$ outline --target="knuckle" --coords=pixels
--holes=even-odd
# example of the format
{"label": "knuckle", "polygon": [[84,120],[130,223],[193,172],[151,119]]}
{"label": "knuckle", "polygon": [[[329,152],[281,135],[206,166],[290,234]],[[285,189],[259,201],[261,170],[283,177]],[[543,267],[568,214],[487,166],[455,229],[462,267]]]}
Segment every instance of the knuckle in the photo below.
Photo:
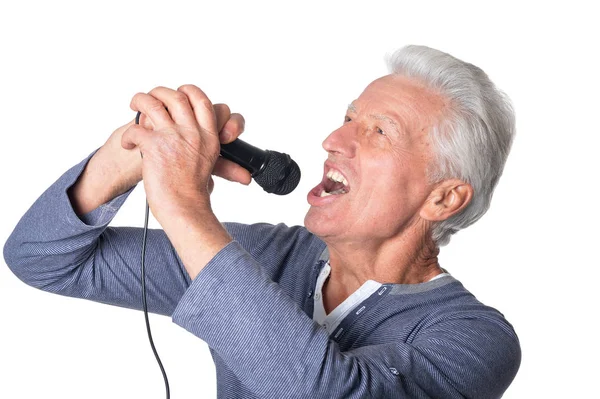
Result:
{"label": "knuckle", "polygon": [[164,104],[160,101],[156,99],[155,99],[149,103],[147,107],[147,108],[149,112],[153,112],[162,111],[164,108]]}
{"label": "knuckle", "polygon": [[183,84],[185,85],[181,85],[178,89],[178,91],[184,91],[193,88],[197,87],[191,84]]}
{"label": "knuckle", "polygon": [[166,90],[167,88],[163,86],[158,86],[154,88],[148,93],[151,95],[154,93],[158,93],[157,92]]}
{"label": "knuckle", "polygon": [[140,102],[141,98],[143,98],[146,94],[141,92],[137,92],[132,98],[130,105],[132,106]]}
{"label": "knuckle", "polygon": [[149,94],[143,93],[138,93],[132,98],[131,105],[131,109],[138,110],[144,112],[153,112],[160,111],[163,107],[164,109],[164,105],[161,101]]}
{"label": "knuckle", "polygon": [[211,102],[208,98],[204,97],[206,98],[199,99],[197,103],[197,106],[202,108],[212,113],[213,112],[214,112],[213,106]]}
{"label": "knuckle", "polygon": [[221,103],[217,103],[219,104],[214,104],[215,113],[216,112],[217,112],[222,115],[226,115],[229,118],[231,114],[231,112],[230,108],[227,104]]}
{"label": "knuckle", "polygon": [[173,100],[176,104],[181,105],[185,105],[189,104],[188,97],[183,93],[179,92],[175,92],[174,94],[173,92]]}

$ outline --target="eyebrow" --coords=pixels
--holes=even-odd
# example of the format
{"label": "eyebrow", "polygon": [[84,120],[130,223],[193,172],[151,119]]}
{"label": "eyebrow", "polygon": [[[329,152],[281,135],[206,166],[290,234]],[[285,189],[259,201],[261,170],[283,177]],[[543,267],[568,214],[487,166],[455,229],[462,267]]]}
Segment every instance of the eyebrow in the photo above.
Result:
{"label": "eyebrow", "polygon": [[399,136],[400,134],[400,130],[398,125],[394,120],[387,116],[383,115],[369,115],[372,117],[379,120],[383,120],[388,122],[394,129]]}
{"label": "eyebrow", "polygon": [[[399,128],[398,123],[391,118],[387,116],[379,114],[373,114],[368,116],[379,120],[383,120],[389,123],[394,129],[399,136],[401,131],[400,126]],[[348,105],[348,111],[351,112],[356,113],[357,111],[355,105],[352,103]]]}

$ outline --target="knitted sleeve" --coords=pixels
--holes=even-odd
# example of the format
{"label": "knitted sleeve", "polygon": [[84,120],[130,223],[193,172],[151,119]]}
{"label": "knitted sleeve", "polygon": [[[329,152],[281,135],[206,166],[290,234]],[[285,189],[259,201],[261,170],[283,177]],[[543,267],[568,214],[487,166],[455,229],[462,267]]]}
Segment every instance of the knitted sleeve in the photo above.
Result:
{"label": "knitted sleeve", "polygon": [[401,342],[367,346],[350,351],[342,352],[336,342],[330,339],[326,330],[311,320],[265,273],[264,269],[236,242],[232,242],[217,254],[198,275],[182,298],[172,316],[174,322],[203,340],[219,355],[240,381],[259,398],[399,398],[406,397],[459,398],[465,397],[492,398],[501,396],[514,377],[520,356],[517,339],[492,322],[480,328],[482,320],[472,320],[473,316],[445,318],[423,329],[418,339],[411,343]]}
{"label": "knitted sleeve", "polygon": [[[4,258],[11,271],[27,284],[45,291],[133,309],[142,309],[141,274],[141,252],[143,228],[108,226],[134,187],[90,212],[78,218],[66,192],[77,180],[96,150],[78,164],[69,169],[40,196],[22,217],[4,245]],[[192,281],[168,238],[162,229],[148,229],[145,264],[147,305],[149,312],[170,316]],[[253,248],[258,256],[270,246],[269,258],[274,262],[264,262],[271,277],[277,277],[278,254],[272,248],[277,247],[285,251],[293,245],[299,235],[307,236],[301,229],[261,224],[252,226],[226,223],[226,227],[235,240],[238,236],[247,248]],[[258,231],[254,235],[248,231]]]}
{"label": "knitted sleeve", "polygon": [[[235,224],[226,225],[235,240],[218,253],[192,282],[163,230],[149,229],[146,262],[147,299],[150,312],[171,316],[174,322],[205,341],[245,385],[260,398],[301,398],[498,397],[512,379],[518,344],[492,323],[482,324],[469,316],[441,320],[424,329],[414,342],[376,345],[343,352],[322,327],[316,324],[276,282],[284,279],[289,287],[295,278],[301,279],[305,270],[291,267],[285,277],[278,266],[294,257],[312,263],[318,254],[314,241],[302,228],[262,225],[251,227]],[[75,214],[66,191],[79,177],[93,153],[65,173],[39,197],[21,219],[4,246],[4,257],[11,270],[27,284],[46,291],[141,310],[140,264],[142,229],[129,227],[108,227],[110,222],[133,188],[80,218]]]}

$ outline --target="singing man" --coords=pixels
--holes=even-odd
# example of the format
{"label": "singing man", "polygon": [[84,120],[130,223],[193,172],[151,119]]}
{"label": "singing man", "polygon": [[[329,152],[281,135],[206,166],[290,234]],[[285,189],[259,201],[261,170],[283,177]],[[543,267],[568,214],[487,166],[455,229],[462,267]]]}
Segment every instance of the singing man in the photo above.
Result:
{"label": "singing man", "polygon": [[223,104],[212,104],[200,88],[188,84],[175,90],[162,87],[134,95],[130,107],[144,115],[139,126],[132,122],[116,130],[103,145],[65,173],[42,194],[21,219],[3,248],[7,265],[23,282],[46,291],[134,309],[141,309],[140,262],[141,228],[107,226],[134,187],[142,180],[151,211],[163,229],[149,230],[146,273],[149,312],[165,315],[209,345],[216,366],[218,398],[500,398],[516,375],[521,357],[519,341],[511,325],[500,312],[480,302],[438,262],[438,253],[453,234],[475,222],[487,211],[513,141],[516,120],[509,100],[480,68],[424,46],[406,46],[389,57],[390,74],[374,80],[349,104],[341,125],[322,142],[327,153],[322,178],[308,194],[309,209],[303,226],[221,223],[211,209],[212,174],[248,185],[252,177],[245,169],[219,156],[220,144],[234,141],[244,130],[244,119]]}

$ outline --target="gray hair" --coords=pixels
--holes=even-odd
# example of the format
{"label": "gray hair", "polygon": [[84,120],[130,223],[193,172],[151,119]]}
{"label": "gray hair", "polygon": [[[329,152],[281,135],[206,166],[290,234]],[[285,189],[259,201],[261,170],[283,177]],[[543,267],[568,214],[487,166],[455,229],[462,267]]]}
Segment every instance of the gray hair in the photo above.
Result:
{"label": "gray hair", "polygon": [[434,223],[431,236],[438,246],[446,245],[450,240],[451,235],[477,221],[489,208],[494,189],[502,173],[515,133],[515,116],[510,100],[502,91],[498,90],[485,73],[479,68],[438,50],[422,46],[411,45],[402,48],[385,58],[391,73],[414,78],[449,100],[449,107],[434,125],[429,134],[434,156],[434,163],[428,170],[428,178],[432,184],[449,178],[458,178],[470,184],[474,190],[473,198],[464,210],[446,220]]}

